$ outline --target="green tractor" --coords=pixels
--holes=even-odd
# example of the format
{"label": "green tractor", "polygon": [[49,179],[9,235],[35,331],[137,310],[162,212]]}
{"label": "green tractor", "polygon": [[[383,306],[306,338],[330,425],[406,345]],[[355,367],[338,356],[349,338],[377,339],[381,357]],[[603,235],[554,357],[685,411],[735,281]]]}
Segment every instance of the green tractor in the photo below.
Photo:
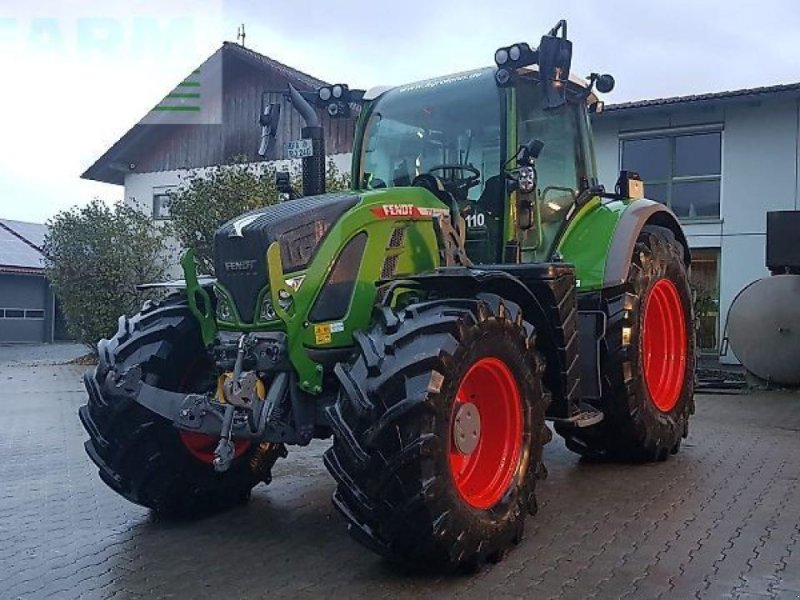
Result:
{"label": "green tractor", "polygon": [[338,485],[332,499],[357,541],[394,560],[455,569],[497,560],[522,537],[525,516],[536,511],[535,485],[546,475],[542,446],[552,438],[548,420],[570,449],[586,458],[634,462],[661,461],[678,451],[693,412],[694,328],[688,277],[689,249],[677,218],[662,204],[644,199],[637,174],[623,172],[611,193],[598,183],[588,114],[603,108],[593,90],[610,91],[613,78],[594,74],[586,81],[570,76],[571,46],[562,21],[534,49],[521,42],[495,52],[496,66],[360,95],[340,85],[320,89],[315,103],[332,115],[346,114],[357,101],[361,106],[353,154],[352,191],[324,195],[321,129],[315,109],[293,89],[292,104],[305,117],[312,155],[304,158],[304,196],[249,212],[221,226],[215,237],[216,279],[198,277],[191,251],[182,258],[185,278],[170,297],[146,303],[138,315],[120,318],[117,334],[98,344],[99,364],[84,377],[90,400],[79,412],[90,438],[85,447],[106,483],[125,498],[164,514],[184,515],[231,507],[248,499],[255,484],[271,481],[271,468],[290,446],[333,438],[323,461]]}

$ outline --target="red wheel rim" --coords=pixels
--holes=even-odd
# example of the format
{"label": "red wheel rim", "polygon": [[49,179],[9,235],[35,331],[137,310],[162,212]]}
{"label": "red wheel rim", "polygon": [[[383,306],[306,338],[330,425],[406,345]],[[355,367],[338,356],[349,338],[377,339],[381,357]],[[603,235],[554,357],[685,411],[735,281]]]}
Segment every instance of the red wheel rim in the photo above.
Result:
{"label": "red wheel rim", "polygon": [[[213,464],[214,452],[219,440],[217,437],[201,433],[180,430],[180,437],[185,447],[194,457],[203,462],[209,464]],[[234,459],[240,456],[250,447],[250,441],[234,439]]]}
{"label": "red wheel rim", "polygon": [[663,412],[670,412],[677,403],[684,383],[687,355],[687,339],[685,313],[679,293],[673,282],[667,279],[659,279],[652,288],[645,304],[644,315],[644,326],[642,334],[642,351],[644,374],[649,394],[656,407]]}
{"label": "red wheel rim", "polygon": [[[179,436],[185,448],[197,459],[207,464],[213,464],[214,454],[219,438],[211,435],[188,431],[180,429]],[[187,371],[182,378],[177,391],[187,393],[192,392],[192,383],[205,366],[203,362],[198,360]],[[250,446],[250,440],[234,440],[234,458],[241,456]]]}
{"label": "red wheel rim", "polygon": [[[515,378],[506,363],[496,357],[481,358],[472,365],[462,379],[457,392],[450,423],[450,440],[449,467],[456,488],[462,498],[471,506],[481,509],[488,509],[501,500],[509,488],[520,461],[523,432],[523,421],[520,394]],[[459,449],[456,439],[456,416],[469,404],[476,408],[479,415],[478,439],[475,448],[468,454]]]}

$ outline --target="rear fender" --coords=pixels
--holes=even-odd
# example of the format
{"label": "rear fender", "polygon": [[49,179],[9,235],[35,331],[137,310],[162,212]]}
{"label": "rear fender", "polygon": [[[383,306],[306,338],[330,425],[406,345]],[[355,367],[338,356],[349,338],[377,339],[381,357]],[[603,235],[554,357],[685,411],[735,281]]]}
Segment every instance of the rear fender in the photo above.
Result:
{"label": "rear fender", "polygon": [[637,201],[630,204],[623,213],[612,238],[606,263],[604,278],[604,287],[610,287],[624,284],[627,280],[636,241],[645,225],[657,225],[671,230],[674,234],[676,239],[684,248],[684,261],[688,268],[691,261],[690,250],[684,233],[677,218],[672,211],[660,203],[649,201]]}
{"label": "rear fender", "polygon": [[690,253],[687,241],[676,216],[665,205],[646,199],[632,200],[605,200],[595,197],[584,205],[573,218],[559,242],[558,251],[564,260],[575,265],[579,292],[594,291],[623,284],[627,279],[636,240],[645,225],[657,225],[670,229],[684,248],[684,259],[689,265]]}

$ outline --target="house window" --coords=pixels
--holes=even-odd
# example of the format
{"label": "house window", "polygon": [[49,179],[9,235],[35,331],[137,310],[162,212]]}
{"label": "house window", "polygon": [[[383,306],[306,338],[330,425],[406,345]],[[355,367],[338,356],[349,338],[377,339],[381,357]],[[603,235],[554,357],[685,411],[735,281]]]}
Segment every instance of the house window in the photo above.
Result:
{"label": "house window", "polygon": [[17,319],[38,320],[42,320],[45,318],[45,314],[44,310],[38,309],[7,308],[0,308],[0,319]]}
{"label": "house window", "polygon": [[622,168],[638,172],[646,184],[645,193],[647,197],[666,204],[682,219],[697,219],[720,218],[721,154],[721,131],[701,131],[703,132],[656,133],[635,137],[627,137],[621,141]]}
{"label": "house window", "polygon": [[154,189],[153,196],[153,218],[156,220],[167,220],[171,218],[170,213],[170,207],[172,200],[173,188],[160,188]]}
{"label": "house window", "polygon": [[692,249],[692,258],[690,280],[692,291],[697,330],[697,345],[700,351],[711,352],[716,352],[718,345],[719,317],[719,249]]}

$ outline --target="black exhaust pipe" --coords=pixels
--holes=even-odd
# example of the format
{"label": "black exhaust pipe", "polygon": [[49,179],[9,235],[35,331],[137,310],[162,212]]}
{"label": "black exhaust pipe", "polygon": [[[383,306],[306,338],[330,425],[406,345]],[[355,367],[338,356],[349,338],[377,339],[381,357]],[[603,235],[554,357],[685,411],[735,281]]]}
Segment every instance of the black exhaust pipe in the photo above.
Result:
{"label": "black exhaust pipe", "polygon": [[303,196],[311,196],[325,193],[325,168],[326,164],[325,155],[324,130],[316,112],[306,99],[289,83],[289,89],[291,102],[305,121],[305,126],[301,131],[301,138],[311,140],[313,152],[312,156],[302,158],[302,170]]}

